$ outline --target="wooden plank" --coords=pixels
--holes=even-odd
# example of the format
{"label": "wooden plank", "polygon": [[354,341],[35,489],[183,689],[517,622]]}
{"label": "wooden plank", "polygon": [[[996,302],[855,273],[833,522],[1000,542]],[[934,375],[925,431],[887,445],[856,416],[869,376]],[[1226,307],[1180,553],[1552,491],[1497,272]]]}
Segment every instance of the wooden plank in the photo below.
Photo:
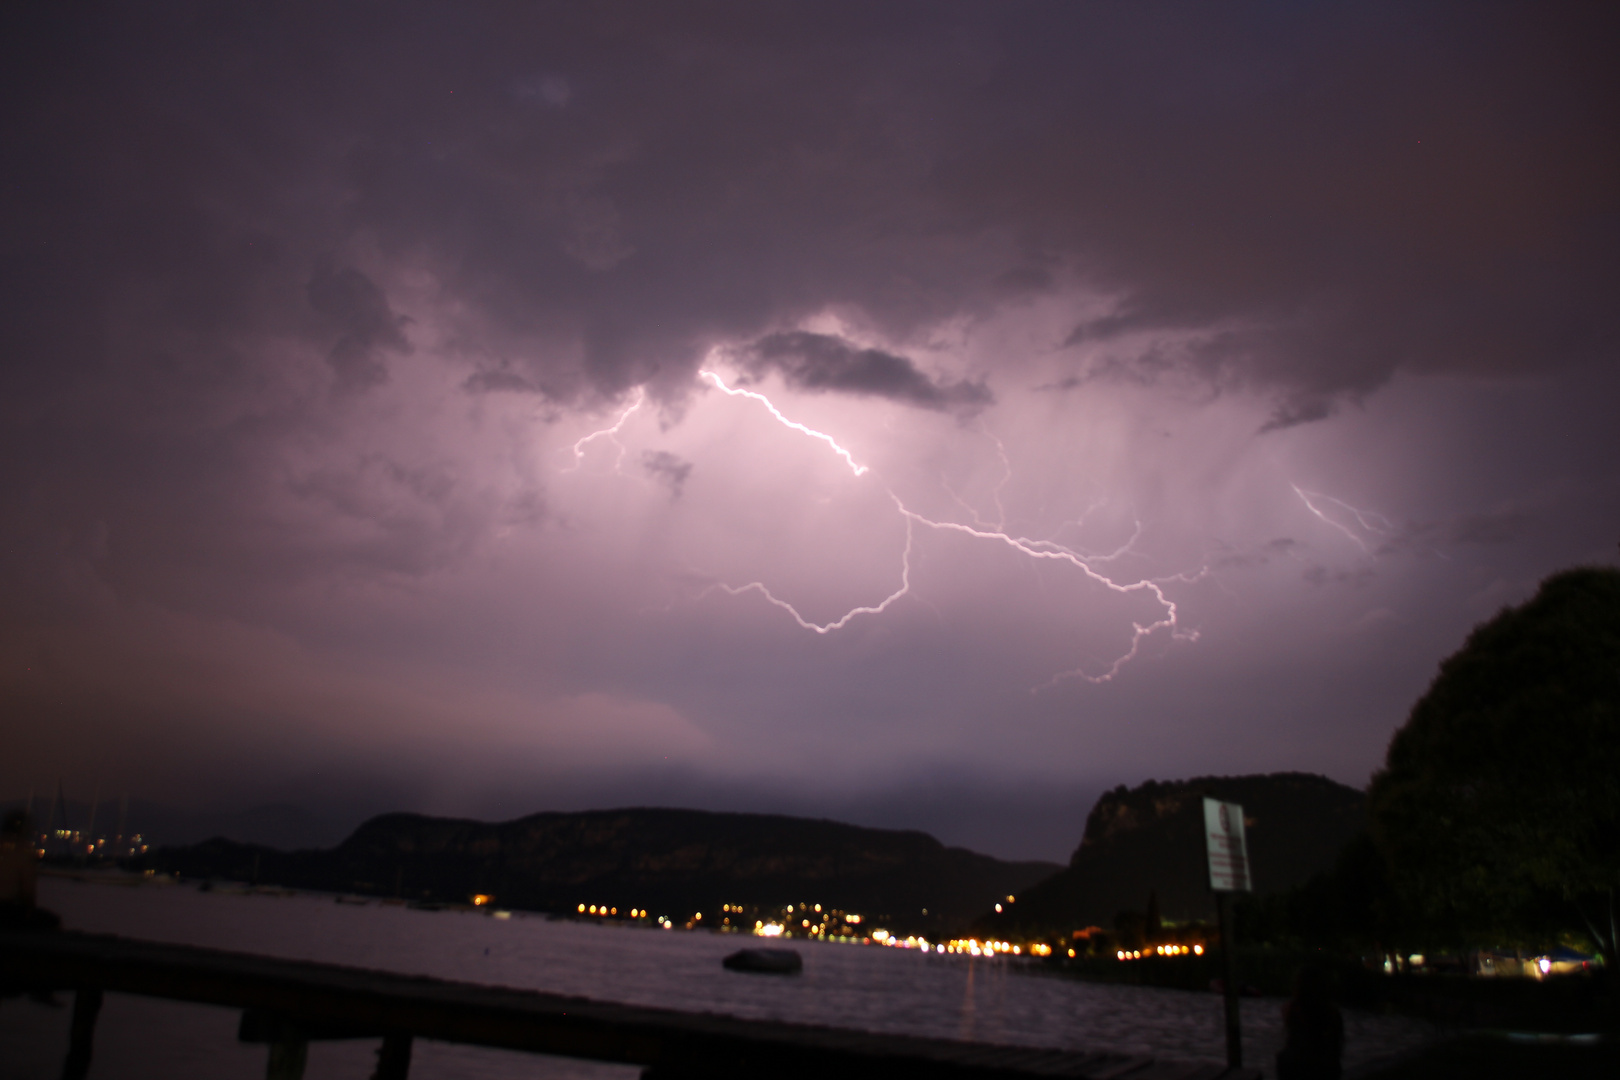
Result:
{"label": "wooden plank", "polygon": [[[626,1005],[578,997],[94,935],[60,934],[0,934],[0,985],[15,990],[93,988],[259,1011],[305,1031],[407,1036],[644,1066],[661,1076],[743,1077],[767,1074],[789,1080],[838,1074],[848,1080],[867,1075],[904,1080],[1012,1080],[1017,1077],[1062,1076],[1083,1080],[1150,1074],[1157,1080],[1210,1076],[1209,1066],[1116,1055],[995,1045],[847,1030]],[[1258,1070],[1219,1070],[1222,1080],[1258,1080]]]}

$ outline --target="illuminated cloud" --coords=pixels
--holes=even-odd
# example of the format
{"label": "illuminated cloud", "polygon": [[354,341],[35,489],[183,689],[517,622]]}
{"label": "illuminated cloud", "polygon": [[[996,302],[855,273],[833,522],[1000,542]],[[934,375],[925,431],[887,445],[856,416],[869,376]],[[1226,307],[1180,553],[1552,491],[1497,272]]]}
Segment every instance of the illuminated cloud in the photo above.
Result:
{"label": "illuminated cloud", "polygon": [[308,3],[199,19],[184,11],[13,4],[1,41],[7,161],[0,263],[0,702],[26,723],[0,791],[68,779],[186,793],[205,775],[239,798],[273,797],[304,776],[367,776],[389,804],[510,811],[647,799],[854,815],[989,837],[1066,853],[1077,825],[1027,791],[1085,792],[1150,777],[1301,767],[1359,784],[1434,668],[1472,626],[1561,565],[1615,557],[1620,248],[1615,15],[1602,7],[1395,5],[1189,10],[1168,21],[1142,6],[901,3],[412,6],[383,21],[360,9]]}

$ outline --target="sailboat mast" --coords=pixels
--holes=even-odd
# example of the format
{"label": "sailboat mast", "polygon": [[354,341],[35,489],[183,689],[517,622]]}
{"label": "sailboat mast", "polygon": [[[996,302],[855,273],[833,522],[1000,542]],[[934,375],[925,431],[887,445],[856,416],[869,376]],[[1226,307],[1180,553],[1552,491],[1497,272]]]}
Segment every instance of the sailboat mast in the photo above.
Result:
{"label": "sailboat mast", "polygon": [[56,832],[57,809],[61,799],[61,779],[59,778],[56,798],[51,803],[45,834],[45,848],[49,848]]}
{"label": "sailboat mast", "polygon": [[86,846],[92,848],[96,844],[95,831],[95,826],[97,814],[99,807],[99,784],[94,789],[91,809],[86,832],[82,839]]}

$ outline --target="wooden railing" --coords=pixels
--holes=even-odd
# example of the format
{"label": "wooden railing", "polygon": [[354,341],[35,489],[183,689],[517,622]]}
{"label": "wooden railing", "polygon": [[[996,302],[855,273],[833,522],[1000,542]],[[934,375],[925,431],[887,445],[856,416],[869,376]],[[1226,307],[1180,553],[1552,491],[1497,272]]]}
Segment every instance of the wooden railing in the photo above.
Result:
{"label": "wooden railing", "polygon": [[406,1080],[414,1039],[420,1038],[642,1066],[647,1080],[683,1078],[884,1078],[888,1080],[1006,1080],[1031,1077],[1066,1077],[1087,1080],[1258,1080],[1258,1071],[1120,1055],[983,1044],[835,1029],[617,1004],[575,997],[112,937],[65,933],[0,933],[0,994],[72,992],[74,1007],[63,1080],[83,1080],[90,1065],[96,1018],[104,993],[115,992],[241,1009],[240,1039],[267,1045],[269,1080],[295,1080],[302,1075],[309,1041],[329,1039],[379,1039],[375,1080]]}

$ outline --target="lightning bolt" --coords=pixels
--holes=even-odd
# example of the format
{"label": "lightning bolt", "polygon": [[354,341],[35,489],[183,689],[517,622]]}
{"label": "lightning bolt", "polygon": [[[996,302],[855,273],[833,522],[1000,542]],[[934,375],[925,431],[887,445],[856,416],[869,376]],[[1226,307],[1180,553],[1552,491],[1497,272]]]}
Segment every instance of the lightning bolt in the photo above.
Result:
{"label": "lightning bolt", "polygon": [[[1005,530],[1007,514],[1001,496],[1002,491],[1013,475],[1011,460],[1003,442],[980,420],[978,429],[994,444],[1002,466],[1002,476],[990,493],[998,514],[994,521],[988,521],[941,476],[941,485],[955,503],[968,513],[978,528],[998,532]],[[1019,537],[1019,543],[1063,553],[1091,564],[1111,562],[1130,553],[1141,536],[1142,526],[1138,519],[1129,540],[1113,551],[1101,554],[1083,553],[1052,540],[1038,540]],[[1082,528],[1087,517],[1104,504],[1099,501],[1091,505],[1082,517],[1073,523]],[[1054,532],[1063,529],[1061,523]]]}
{"label": "lightning bolt", "polygon": [[[1042,540],[1019,538],[1019,543],[1066,555],[1083,561],[1089,565],[1112,562],[1132,552],[1142,533],[1142,526],[1139,520],[1134,523],[1132,535],[1120,546],[1111,552],[1097,554],[1093,553],[1083,553],[1053,540]],[[1083,526],[1084,517],[1074,523]],[[1095,504],[1090,510],[1095,510],[1099,504]]]}
{"label": "lightning bolt", "polygon": [[776,407],[766,396],[746,389],[730,387],[716,372],[707,369],[699,371],[699,376],[707,379],[727,395],[745,397],[760,402],[783,425],[825,443],[844,460],[858,479],[869,471],[868,467],[856,463],[851,453],[829,435],[787,418]]}
{"label": "lightning bolt", "polygon": [[1001,499],[1001,493],[1006,484],[1012,480],[1012,464],[1004,444],[981,420],[980,429],[995,445],[1003,470],[1001,479],[992,490],[992,496],[997,512],[996,528],[1004,528],[1007,515]]}
{"label": "lightning bolt", "polygon": [[1394,533],[1394,527],[1387,517],[1368,511],[1363,511],[1335,497],[1305,490],[1296,485],[1290,485],[1314,516],[1344,534],[1361,549],[1364,554],[1372,554],[1371,550],[1365,540],[1346,525],[1329,516],[1317,503],[1332,504],[1349,512],[1363,531],[1378,536],[1388,536]]}
{"label": "lightning bolt", "polygon": [[[1179,628],[1177,604],[1164,593],[1163,584],[1170,581],[1190,582],[1202,578],[1206,572],[1202,569],[1195,575],[1182,574],[1160,579],[1143,579],[1123,585],[1094,569],[1086,557],[1055,543],[1013,536],[1003,531],[985,529],[954,522],[941,522],[926,518],[908,508],[890,491],[898,512],[907,519],[936,530],[960,533],[979,539],[1003,544],[1031,558],[1064,562],[1077,568],[1090,580],[1117,594],[1126,595],[1142,592],[1150,593],[1163,611],[1162,617],[1150,623],[1133,623],[1134,632],[1129,650],[1111,663],[1101,675],[1087,674],[1082,667],[1060,673],[1036,690],[1045,689],[1069,678],[1078,677],[1093,683],[1109,682],[1138,652],[1143,640],[1158,630],[1169,629],[1177,640],[1197,641],[1198,631],[1184,631]],[[1127,550],[1135,539],[1129,542],[1109,559]]]}
{"label": "lightning bolt", "polygon": [[981,419],[978,426],[980,431],[995,445],[1002,467],[1002,476],[991,491],[991,496],[996,508],[997,516],[994,521],[986,521],[980,514],[977,509],[960,496],[941,476],[941,485],[954,501],[971,515],[975,524],[984,528],[1001,529],[1005,527],[1007,514],[1001,498],[1002,490],[1012,478],[1012,465],[1004,444]]}
{"label": "lightning bolt", "polygon": [[582,465],[585,447],[594,440],[607,437],[617,447],[619,452],[615,461],[615,472],[619,472],[626,449],[617,439],[617,435],[631,416],[640,409],[645,400],[645,386],[637,386],[634,391],[633,400],[620,414],[615,422],[609,427],[589,433],[572,444],[573,464],[562,471],[567,472],[577,471]]}
{"label": "lightning bolt", "polygon": [[[1032,559],[1056,561],[1073,566],[1093,582],[1118,595],[1150,594],[1159,606],[1162,616],[1148,623],[1134,622],[1130,648],[1099,674],[1090,674],[1082,667],[1056,674],[1046,683],[1031,689],[1034,693],[1075,677],[1097,684],[1109,682],[1139,653],[1143,641],[1157,631],[1168,629],[1176,640],[1197,641],[1199,632],[1181,629],[1177,604],[1166,595],[1163,586],[1171,581],[1194,582],[1205,576],[1208,570],[1122,584],[1095,570],[1091,563],[1113,560],[1130,551],[1140,534],[1140,523],[1127,543],[1109,555],[1088,557],[1051,540],[1034,540],[1005,532],[1000,490],[1011,476],[1011,463],[1003,444],[986,430],[986,434],[995,442],[1006,472],[995,490],[995,502],[1003,518],[990,528],[963,500],[951,493],[974,517],[975,525],[933,520],[910,509],[891,489],[885,489],[906,526],[906,543],[902,554],[900,586],[879,604],[859,606],[830,622],[820,624],[805,618],[793,604],[774,595],[764,583],[756,581],[739,586],[721,583],[706,588],[701,596],[718,589],[734,596],[753,591],[790,615],[801,628],[823,635],[842,629],[859,616],[880,614],[911,592],[910,574],[915,525],[1003,545]],[[783,426],[825,443],[847,463],[858,479],[869,471],[831,436],[788,418],[763,394],[729,386],[714,371],[704,370],[698,374],[729,395],[758,400]]]}
{"label": "lightning bolt", "polygon": [[717,588],[733,596],[749,592],[758,592],[771,604],[788,612],[800,627],[822,635],[841,629],[858,616],[880,614],[910,591],[910,561],[913,545],[913,528],[909,518],[906,522],[906,541],[902,556],[901,586],[877,605],[861,606],[852,609],[836,620],[823,624],[818,624],[805,618],[792,604],[775,596],[763,582],[751,582],[741,587],[722,583],[709,587],[701,596]]}

